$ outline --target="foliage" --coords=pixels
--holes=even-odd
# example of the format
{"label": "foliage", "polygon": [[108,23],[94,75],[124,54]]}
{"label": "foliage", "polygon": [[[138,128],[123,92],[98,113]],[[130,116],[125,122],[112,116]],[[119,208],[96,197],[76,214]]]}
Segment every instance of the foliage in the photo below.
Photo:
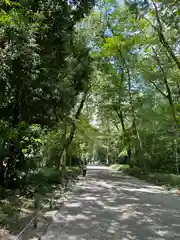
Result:
{"label": "foliage", "polygon": [[[170,13],[174,12],[178,12],[178,4],[175,0],[172,4],[168,1],[152,1],[152,5],[145,1],[125,1],[125,5],[121,6],[115,1],[104,1],[103,9],[97,11],[88,17],[89,21],[88,29],[87,39],[92,47],[91,54],[95,58],[97,70],[96,84],[93,90],[94,98],[94,102],[100,127],[109,137],[101,141],[102,145],[105,143],[110,155],[114,156],[113,163],[124,149],[132,155],[130,165],[140,167],[145,170],[179,173],[180,154],[179,141],[179,73],[179,63],[178,38],[177,33],[180,29],[177,25],[177,17]],[[101,36],[97,35],[95,26],[99,25]]]}
{"label": "foliage", "polygon": [[168,187],[179,187],[180,185],[180,176],[175,174],[169,174],[154,172],[155,173],[146,172],[141,169],[136,167],[137,168],[127,168],[129,167],[122,169],[124,173],[130,175],[147,181],[153,183],[160,185],[166,185]]}
{"label": "foliage", "polygon": [[[0,111],[1,115],[0,122],[0,184],[2,189],[13,188],[25,188],[29,177],[34,175],[35,179],[37,174],[41,175],[40,169],[46,166],[51,167],[56,167],[59,172],[59,165],[62,161],[62,154],[68,147],[67,140],[70,144],[74,136],[76,123],[78,119],[84,104],[81,104],[81,95],[85,94],[86,97],[90,85],[92,69],[89,51],[82,36],[75,27],[91,10],[94,4],[94,0],[80,1],[35,1],[28,0],[19,2],[9,1],[1,1],[0,5],[1,11],[1,15],[0,22],[1,26],[0,35],[0,70],[1,74],[0,85]],[[78,114],[76,113],[78,105],[82,105],[79,110]],[[68,134],[72,135],[70,141],[68,140]],[[63,132],[66,127],[68,132]]]}
{"label": "foliage", "polygon": [[95,0],[63,1],[58,0],[46,1],[13,1],[5,0],[0,2],[0,78],[0,176],[1,196],[5,195],[6,190],[13,189],[23,193],[28,185],[28,191],[33,194],[45,184],[50,185],[60,182],[66,173],[66,166],[77,166],[84,159],[97,159],[105,163],[116,163],[118,158],[124,156],[129,159],[130,168],[126,170],[140,177],[153,172],[156,179],[161,178],[154,172],[179,174],[180,166],[180,84],[179,27],[179,6],[178,1],[150,1],[126,0],[124,6],[120,5],[116,0],[108,0],[100,1],[94,9]]}

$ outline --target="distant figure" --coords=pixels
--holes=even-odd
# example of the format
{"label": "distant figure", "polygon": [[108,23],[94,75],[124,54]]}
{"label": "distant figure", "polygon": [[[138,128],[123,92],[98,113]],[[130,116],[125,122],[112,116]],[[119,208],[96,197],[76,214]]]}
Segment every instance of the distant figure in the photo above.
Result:
{"label": "distant figure", "polygon": [[87,168],[87,163],[86,159],[85,159],[82,164],[83,176],[84,178],[86,176]]}

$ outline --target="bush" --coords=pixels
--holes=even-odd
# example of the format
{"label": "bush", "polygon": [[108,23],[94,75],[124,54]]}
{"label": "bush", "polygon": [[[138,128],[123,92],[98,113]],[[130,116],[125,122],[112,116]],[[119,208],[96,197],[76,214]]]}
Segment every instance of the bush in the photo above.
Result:
{"label": "bush", "polygon": [[42,180],[44,183],[51,184],[59,184],[61,181],[61,171],[55,168],[44,168],[40,170],[38,174],[38,175]]}
{"label": "bush", "polygon": [[134,168],[129,168],[123,169],[123,172],[129,175],[142,179],[147,180],[147,181],[161,185],[178,186],[180,186],[180,175],[170,174],[158,173],[146,172],[140,168],[136,167]]}
{"label": "bush", "polygon": [[152,177],[158,180],[159,182],[164,183],[167,185],[174,186],[180,186],[180,177],[179,175],[171,174],[155,173],[154,174],[150,174],[150,177]]}
{"label": "bush", "polygon": [[147,174],[147,172],[146,172],[142,169],[138,167],[135,167],[131,168],[127,168],[122,171],[128,174],[133,176],[141,178],[139,177],[143,176],[146,176]]}
{"label": "bush", "polygon": [[[38,182],[40,185],[47,184],[60,184],[62,179],[61,180],[62,174],[62,172],[56,168],[42,168],[37,172],[30,175],[28,180],[29,184],[36,184],[37,186]],[[64,172],[63,175],[64,178],[68,178],[70,176],[74,177],[74,176],[79,174],[80,172],[80,168],[78,167],[67,167]]]}

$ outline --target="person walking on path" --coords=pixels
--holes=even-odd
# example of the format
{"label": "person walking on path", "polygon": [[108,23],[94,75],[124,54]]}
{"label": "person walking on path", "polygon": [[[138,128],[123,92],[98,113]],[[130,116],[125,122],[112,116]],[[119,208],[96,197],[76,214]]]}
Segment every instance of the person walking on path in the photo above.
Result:
{"label": "person walking on path", "polygon": [[87,162],[85,158],[82,162],[83,178],[84,177],[86,176],[87,168]]}

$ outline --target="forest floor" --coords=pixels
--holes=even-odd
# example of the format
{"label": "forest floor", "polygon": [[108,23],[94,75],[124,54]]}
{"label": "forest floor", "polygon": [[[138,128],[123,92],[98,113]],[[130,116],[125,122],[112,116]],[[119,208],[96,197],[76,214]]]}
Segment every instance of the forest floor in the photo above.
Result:
{"label": "forest floor", "polygon": [[[0,199],[0,239],[5,240],[19,240],[38,239],[39,236],[42,235],[48,225],[51,221],[51,217],[47,216],[46,213],[49,212],[54,211],[57,206],[57,210],[63,205],[64,197],[68,190],[73,186],[76,181],[75,177],[71,177],[66,188],[62,188],[61,184],[56,183],[52,184],[45,181],[44,182],[45,178],[48,178],[48,175],[43,175],[39,180],[35,179],[37,183],[29,186],[26,190],[27,194],[20,194],[18,190],[5,190],[5,197]],[[50,168],[50,177],[57,181],[57,177],[55,174],[53,177],[54,169],[53,172]],[[35,194],[33,193],[35,186],[39,184],[41,181],[41,186]],[[78,168],[72,168],[67,170],[70,174],[78,170]]]}
{"label": "forest floor", "polygon": [[93,166],[88,168],[88,173],[86,178],[82,178],[73,188],[73,189],[67,196],[61,209],[45,213],[51,217],[51,222],[41,240],[107,240],[105,239],[114,240],[145,240],[143,239],[151,240],[180,239],[180,197],[167,191],[165,188],[151,184],[139,179],[127,175],[107,167],[102,167]]}

